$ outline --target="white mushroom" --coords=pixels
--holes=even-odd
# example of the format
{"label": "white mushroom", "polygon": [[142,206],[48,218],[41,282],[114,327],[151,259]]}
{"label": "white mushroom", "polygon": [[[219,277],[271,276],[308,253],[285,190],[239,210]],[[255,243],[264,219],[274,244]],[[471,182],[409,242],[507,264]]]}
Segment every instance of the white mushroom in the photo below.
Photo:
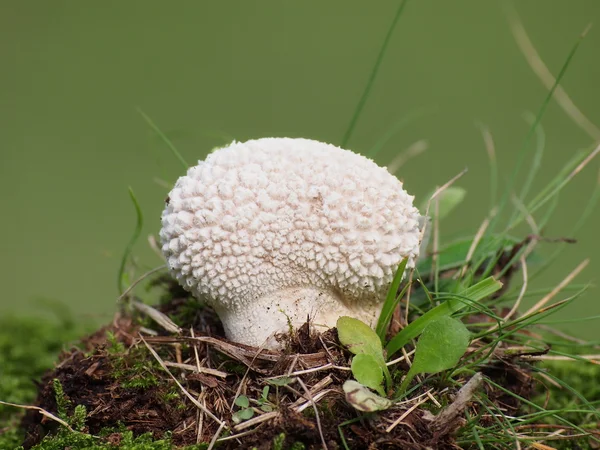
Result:
{"label": "white mushroom", "polygon": [[162,218],[161,243],[171,272],[183,287],[212,306],[221,318],[228,338],[241,343],[276,348],[275,334],[303,324],[309,316],[313,325],[330,329],[343,314],[374,325],[395,271],[403,258],[408,257],[408,267],[413,267],[419,252],[420,214],[413,204],[413,197],[405,192],[399,180],[367,158],[332,145],[306,139],[266,138],[242,143],[236,142],[215,151],[179,179],[170,194]]}

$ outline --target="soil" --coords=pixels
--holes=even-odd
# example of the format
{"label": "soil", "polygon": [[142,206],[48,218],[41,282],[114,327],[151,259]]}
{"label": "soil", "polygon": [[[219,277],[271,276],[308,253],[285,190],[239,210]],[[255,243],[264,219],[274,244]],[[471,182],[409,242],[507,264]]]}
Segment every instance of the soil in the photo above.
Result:
{"label": "soil", "polygon": [[[415,402],[400,403],[385,411],[361,416],[346,402],[342,385],[351,375],[347,369],[351,358],[338,342],[335,328],[321,335],[311,334],[308,322],[292,336],[283,337],[286,351],[272,352],[226,341],[218,316],[209,308],[200,305],[169,279],[163,277],[156,281],[167,293],[163,302],[157,309],[175,321],[182,331],[178,334],[168,333],[147,318],[136,313],[119,313],[113,322],[83,339],[80,345],[62,354],[56,367],[41,379],[36,405],[56,415],[58,410],[53,380],[59,380],[70,403],[69,415],[76,405],[84,405],[88,412],[85,431],[95,435],[104,435],[105,442],[118,443],[122,429],[130,430],[136,435],[151,432],[156,439],[171,431],[174,445],[181,446],[211,441],[215,434],[228,439],[221,442],[218,448],[233,449],[246,448],[271,449],[275,438],[285,432],[284,449],[300,441],[309,449],[322,449],[324,444],[331,450],[342,448],[341,432],[349,449],[456,449],[455,434],[463,422],[461,418],[440,427],[431,427],[431,413],[440,411],[429,402],[415,408]],[[526,364],[513,359],[496,358],[483,374],[526,399],[531,395],[532,381]],[[22,424],[27,433],[23,446],[28,450],[59,426],[35,411],[28,411]],[[521,408],[515,399],[486,385],[486,394],[513,414]],[[251,420],[236,420],[242,407],[235,406],[235,399],[241,394],[249,398],[255,414]],[[432,386],[446,391],[443,401],[450,403],[457,390],[448,386]],[[199,404],[226,424],[223,429],[207,412],[202,412]],[[469,404],[471,416],[477,415],[477,405]],[[401,423],[389,429],[403,415]]]}

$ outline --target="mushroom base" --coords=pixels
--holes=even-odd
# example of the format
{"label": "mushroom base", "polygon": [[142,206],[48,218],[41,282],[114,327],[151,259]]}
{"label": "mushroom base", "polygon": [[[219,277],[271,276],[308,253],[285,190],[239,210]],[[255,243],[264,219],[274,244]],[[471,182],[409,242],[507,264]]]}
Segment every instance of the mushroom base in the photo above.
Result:
{"label": "mushroom base", "polygon": [[374,327],[383,303],[373,303],[369,305],[358,307],[346,304],[342,298],[334,292],[313,288],[304,288],[288,288],[259,298],[254,301],[233,310],[216,309],[224,327],[227,337],[233,341],[257,347],[272,349],[281,348],[281,344],[276,338],[277,334],[288,333],[293,329],[297,329],[309,320],[312,327],[320,331],[324,331],[335,326],[339,317],[348,316],[356,318]]}

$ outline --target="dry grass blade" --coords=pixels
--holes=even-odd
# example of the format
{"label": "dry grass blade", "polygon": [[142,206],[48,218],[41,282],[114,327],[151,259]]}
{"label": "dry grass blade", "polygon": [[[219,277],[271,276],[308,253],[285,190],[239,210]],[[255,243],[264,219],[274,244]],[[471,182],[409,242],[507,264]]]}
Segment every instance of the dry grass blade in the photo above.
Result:
{"label": "dry grass blade", "polygon": [[117,302],[121,302],[139,283],[151,275],[159,271],[167,268],[166,264],[164,264],[148,271],[142,275],[137,279],[118,297]]}
{"label": "dry grass blade", "polygon": [[[459,179],[467,173],[468,169],[466,168],[459,173],[443,185],[435,190],[435,191],[431,196],[428,201],[426,209],[424,216],[429,217],[430,206],[432,201],[436,200],[438,195],[448,188],[453,184]],[[427,227],[427,220],[424,220],[420,235],[420,241],[421,243],[426,235]],[[434,247],[433,251],[434,259],[432,259],[432,262],[435,267],[435,262],[437,258],[436,237],[434,235]],[[433,273],[434,272],[438,273],[434,269]],[[436,206],[438,204],[436,201]],[[436,218],[438,216],[436,213]]]}
{"label": "dry grass blade", "polygon": [[181,334],[182,331],[180,327],[175,324],[170,318],[158,310],[143,303],[138,301],[133,301],[132,304],[136,309],[149,317],[159,325],[167,331],[176,334]]}
{"label": "dry grass blade", "polygon": [[180,363],[165,361],[165,365],[168,367],[179,368],[177,369],[187,370],[202,374],[205,374],[225,379],[229,374],[225,372],[215,369],[208,368],[190,364]]}
{"label": "dry grass blade", "polygon": [[391,366],[398,363],[403,361],[406,360],[410,361],[411,360],[407,359],[415,353],[415,349],[414,349],[400,357],[390,361],[386,363],[387,366]]}
{"label": "dry grass blade", "polygon": [[396,174],[401,167],[409,160],[425,152],[429,148],[429,144],[427,140],[422,139],[413,143],[405,150],[399,153],[387,166],[388,171],[392,174]]}
{"label": "dry grass blade", "polygon": [[[287,360],[291,361],[296,355],[282,355],[281,353],[266,350],[257,355],[256,348],[242,344],[231,342],[225,340],[207,336],[185,337],[187,336],[161,336],[157,337],[148,337],[146,342],[161,344],[179,342],[195,343],[200,342],[209,344],[217,350],[249,367],[254,371],[266,375],[270,375],[267,371],[252,365],[254,360],[270,362],[279,362]],[[328,363],[328,356],[324,351],[319,353],[303,354],[298,354],[298,359],[305,368],[310,368],[322,366]]]}
{"label": "dry grass blade", "polygon": [[226,426],[225,422],[215,416],[212,412],[199,402],[181,385],[177,379],[169,370],[165,363],[155,350],[151,347],[145,339],[140,334],[140,338],[145,345],[159,364],[167,373],[173,380],[184,394],[195,406],[201,410],[208,416],[216,422],[222,427]]}
{"label": "dry grass blade", "polygon": [[280,416],[280,414],[277,410],[272,412],[269,412],[253,418],[237,425],[232,428],[236,431],[240,431],[249,428],[267,421],[273,420]]}
{"label": "dry grass blade", "polygon": [[431,196],[428,202],[425,215],[429,215],[429,211],[430,207],[432,201],[437,198],[438,195],[448,188],[468,172],[468,168],[465,168],[442,186],[436,189],[436,190]]}
{"label": "dry grass blade", "polygon": [[533,306],[522,315],[524,316],[528,316],[542,308],[574,279],[589,263],[589,259],[585,259],[566,277],[550,292],[540,300]]}
{"label": "dry grass blade", "polygon": [[490,217],[493,217],[494,211],[492,211],[489,217],[485,218],[481,224],[468,250],[467,254],[465,258],[465,263],[461,269],[454,278],[459,279],[465,275],[472,258],[479,243],[483,237],[489,225],[490,221]]}
{"label": "dry grass blade", "polygon": [[296,411],[300,413],[310,406],[314,403],[316,403],[320,400],[325,396],[331,393],[337,392],[337,391],[333,389],[329,389],[327,390],[323,390],[321,391],[317,394],[313,396],[312,401],[308,401],[298,407],[297,407]]}
{"label": "dry grass blade", "polygon": [[594,150],[571,172],[567,177],[563,183],[567,183],[572,179],[587,166],[588,163],[600,153],[600,144],[598,144]]}
{"label": "dry grass blade", "polygon": [[[526,260],[526,255],[524,254],[520,256],[520,261],[522,272],[523,278],[523,282],[518,296],[510,311],[503,317],[503,322],[507,322],[518,310],[527,290],[528,286],[528,272]],[[495,330],[499,328],[499,324],[497,323],[489,329],[490,332]]]}
{"label": "dry grass blade", "polygon": [[417,408],[422,404],[429,400],[428,396],[427,398],[422,399],[416,403],[407,410],[397,419],[385,430],[388,434]]}
{"label": "dry grass blade", "polygon": [[160,244],[158,243],[157,239],[153,234],[149,234],[147,239],[148,241],[149,246],[154,253],[162,260],[164,261],[165,257],[162,252],[160,248]]}
{"label": "dry grass blade", "polygon": [[[294,377],[314,373],[325,370],[330,370],[332,369],[344,371],[351,371],[351,367],[338,366],[331,363],[324,364],[325,365],[303,370],[294,371],[284,375],[279,375],[266,378],[267,380],[282,379],[280,378]],[[390,365],[391,363],[386,364]]]}
{"label": "dry grass blade", "polygon": [[[281,413],[277,411],[266,413],[239,424],[232,428],[236,431],[240,431],[280,417]],[[309,391],[311,397],[313,402],[316,402],[332,391],[324,391],[324,388],[333,382],[331,375],[328,375],[313,386]],[[288,406],[297,412],[301,412],[307,407],[311,405],[311,401],[306,399],[301,393],[297,393],[301,396],[295,402]],[[298,380],[297,378],[292,380],[293,383]]]}
{"label": "dry grass blade", "polygon": [[[544,324],[538,323],[536,327],[544,330],[567,341],[585,345],[589,345],[588,341],[572,336],[569,334]],[[591,345],[590,347],[597,349],[600,349],[600,345]]]}
{"label": "dry grass blade", "polygon": [[236,392],[232,399],[229,410],[232,412],[235,404],[235,400],[240,396],[241,392],[245,385],[245,383],[250,371],[252,368],[256,359],[264,349],[265,344],[266,346],[266,340],[261,347],[256,350],[255,355],[248,365],[243,377],[238,384],[238,387]]}
{"label": "dry grass blade", "polygon": [[14,407],[27,410],[35,410],[44,416],[58,423],[66,428],[71,432],[75,433],[76,432],[68,423],[51,413],[42,408],[36,406],[22,405],[8,402],[0,401],[0,404],[3,405]]}
{"label": "dry grass blade", "polygon": [[322,448],[325,450],[329,450],[328,449],[323,433],[320,420],[318,409],[316,403],[311,394],[309,390],[301,378],[297,378],[297,380],[300,385],[305,392],[308,397],[308,399],[312,406],[314,410],[316,423],[320,436],[322,444]]}
{"label": "dry grass blade", "polygon": [[533,234],[537,236],[541,234],[540,228],[537,224],[533,216],[529,212],[526,207],[520,199],[514,194],[512,194],[511,199],[516,208],[522,213],[531,229]]}
{"label": "dry grass blade", "polygon": [[302,397],[295,401],[291,406],[293,408],[298,408],[302,405],[305,400],[310,400],[311,396],[313,398],[326,387],[332,383],[333,379],[331,375],[327,376],[314,385],[309,391],[309,397]]}
{"label": "dry grass blade", "polygon": [[213,449],[220,435],[225,427],[225,423],[223,422],[222,422],[219,427],[217,431],[214,435],[207,449],[208,450],[209,450]]}

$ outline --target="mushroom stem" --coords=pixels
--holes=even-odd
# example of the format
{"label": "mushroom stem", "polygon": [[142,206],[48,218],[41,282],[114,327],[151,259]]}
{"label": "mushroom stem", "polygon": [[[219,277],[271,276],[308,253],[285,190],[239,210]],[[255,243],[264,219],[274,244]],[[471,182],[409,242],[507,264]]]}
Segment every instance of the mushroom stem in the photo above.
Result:
{"label": "mushroom stem", "polygon": [[310,319],[311,329],[324,331],[335,326],[337,319],[341,316],[348,316],[356,318],[370,325],[374,325],[383,303],[371,303],[358,306],[349,304],[337,293],[332,290],[308,287],[291,287],[268,294],[232,309],[225,309],[215,305],[218,314],[221,319],[228,337],[234,341],[257,347],[274,348],[281,347],[281,343],[277,340],[278,335],[298,328]]}

